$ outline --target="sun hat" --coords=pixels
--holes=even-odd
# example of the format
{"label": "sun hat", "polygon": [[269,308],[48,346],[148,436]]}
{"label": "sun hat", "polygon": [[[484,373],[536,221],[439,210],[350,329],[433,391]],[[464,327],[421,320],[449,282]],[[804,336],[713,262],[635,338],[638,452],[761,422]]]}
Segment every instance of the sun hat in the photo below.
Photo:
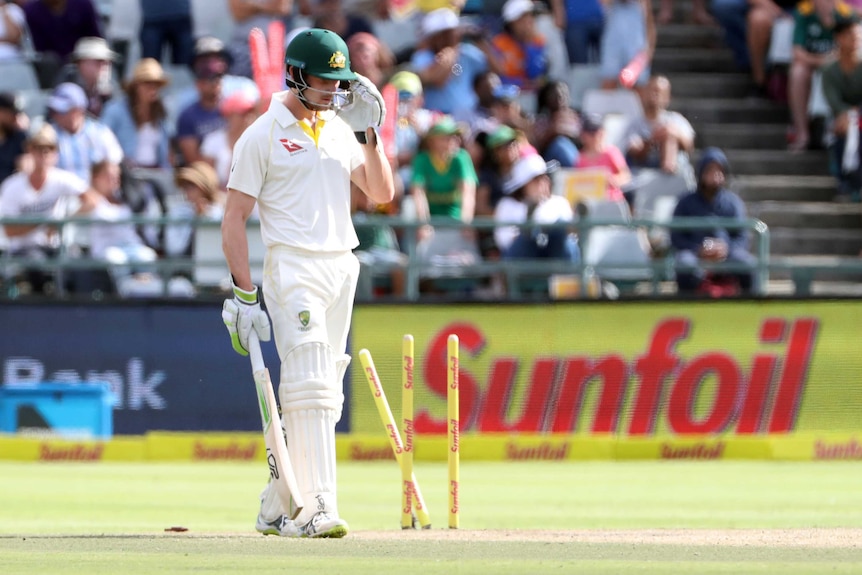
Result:
{"label": "sun hat", "polygon": [[98,37],[88,37],[79,38],[75,45],[70,59],[75,62],[82,60],[91,60],[114,61],[118,58],[118,54],[110,49],[108,42],[104,38]]}
{"label": "sun hat", "polygon": [[509,178],[503,183],[503,192],[506,194],[512,194],[527,184],[536,177],[549,174],[557,170],[560,164],[555,160],[547,162],[539,154],[532,154],[519,158],[512,167]]}
{"label": "sun hat", "polygon": [[134,69],[131,78],[128,83],[131,85],[139,83],[156,83],[163,87],[168,84],[169,80],[159,62],[152,58],[144,58],[139,60]]}

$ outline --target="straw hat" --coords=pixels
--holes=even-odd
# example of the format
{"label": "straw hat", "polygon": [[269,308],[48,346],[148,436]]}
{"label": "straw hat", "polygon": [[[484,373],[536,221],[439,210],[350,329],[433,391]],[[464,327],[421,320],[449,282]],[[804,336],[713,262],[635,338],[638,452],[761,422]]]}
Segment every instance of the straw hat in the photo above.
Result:
{"label": "straw hat", "polygon": [[38,147],[42,146],[47,147],[57,148],[58,144],[58,137],[56,131],[51,124],[45,122],[32,132],[29,135],[25,142],[28,147]]}
{"label": "straw hat", "polygon": [[185,167],[178,169],[176,176],[176,181],[179,186],[185,183],[193,185],[201,190],[207,198],[213,201],[220,189],[218,176],[213,167],[208,163],[204,161],[196,161]]}
{"label": "straw hat", "polygon": [[129,86],[139,83],[148,82],[157,83],[162,87],[168,84],[169,80],[159,62],[152,58],[142,58],[136,65],[133,71],[132,76],[128,82]]}

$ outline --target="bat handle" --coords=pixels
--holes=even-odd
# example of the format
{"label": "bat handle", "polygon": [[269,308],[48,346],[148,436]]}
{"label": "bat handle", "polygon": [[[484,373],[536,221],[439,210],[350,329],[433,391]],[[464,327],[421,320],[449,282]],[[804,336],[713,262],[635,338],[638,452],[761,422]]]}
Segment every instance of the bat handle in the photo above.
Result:
{"label": "bat handle", "polygon": [[248,341],[249,353],[253,373],[263,370],[265,366],[260,345],[258,336],[255,330],[253,328],[249,335]]}

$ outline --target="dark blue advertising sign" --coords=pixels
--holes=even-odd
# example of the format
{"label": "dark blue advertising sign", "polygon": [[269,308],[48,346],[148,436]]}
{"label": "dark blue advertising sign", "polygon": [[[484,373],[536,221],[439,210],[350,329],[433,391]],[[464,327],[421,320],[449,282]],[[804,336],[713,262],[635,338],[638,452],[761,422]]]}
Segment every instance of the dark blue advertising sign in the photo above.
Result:
{"label": "dark blue advertising sign", "polygon": [[[217,303],[189,304],[108,304],[88,306],[53,304],[36,305],[0,304],[2,384],[8,386],[59,383],[107,382],[114,394],[114,434],[140,434],[150,430],[198,431],[260,431],[261,424],[249,359],[234,353],[221,316],[221,305]],[[273,342],[262,343],[264,357],[276,390],[279,378],[278,356]],[[348,401],[338,431],[347,431],[348,421]]]}

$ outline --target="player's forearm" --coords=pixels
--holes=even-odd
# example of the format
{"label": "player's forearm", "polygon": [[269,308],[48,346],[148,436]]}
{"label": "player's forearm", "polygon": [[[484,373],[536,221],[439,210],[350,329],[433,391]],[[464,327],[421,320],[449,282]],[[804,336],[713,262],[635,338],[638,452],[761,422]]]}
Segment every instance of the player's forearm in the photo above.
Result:
{"label": "player's forearm", "polygon": [[246,291],[252,291],[254,287],[251,280],[248,253],[248,245],[245,226],[245,221],[240,213],[226,211],[221,227],[223,242],[222,246],[229,270],[234,280],[235,285]]}
{"label": "player's forearm", "polygon": [[365,167],[367,186],[366,195],[375,202],[382,204],[390,203],[394,198],[395,193],[393,176],[391,167],[380,146],[376,143],[376,133],[368,129],[368,143],[362,146],[365,154]]}

